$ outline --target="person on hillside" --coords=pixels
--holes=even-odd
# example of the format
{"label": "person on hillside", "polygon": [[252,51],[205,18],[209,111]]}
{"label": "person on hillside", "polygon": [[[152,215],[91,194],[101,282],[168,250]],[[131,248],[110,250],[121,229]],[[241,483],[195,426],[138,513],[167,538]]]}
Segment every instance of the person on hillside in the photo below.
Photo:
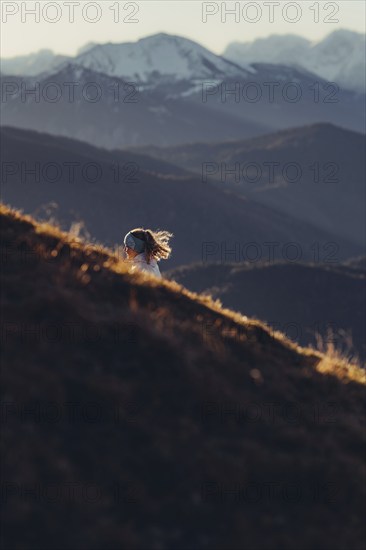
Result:
{"label": "person on hillside", "polygon": [[124,238],[124,245],[126,254],[128,259],[131,263],[131,271],[133,272],[137,270],[149,273],[161,278],[161,275],[158,263],[161,259],[169,259],[171,252],[171,248],[169,244],[169,239],[174,236],[167,231],[153,231],[149,229],[137,228],[128,232]]}

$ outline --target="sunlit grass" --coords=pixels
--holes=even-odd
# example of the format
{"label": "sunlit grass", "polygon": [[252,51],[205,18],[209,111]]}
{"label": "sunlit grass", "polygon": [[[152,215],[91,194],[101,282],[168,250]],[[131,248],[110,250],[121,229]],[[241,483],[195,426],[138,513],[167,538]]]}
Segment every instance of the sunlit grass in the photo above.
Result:
{"label": "sunlit grass", "polygon": [[87,241],[85,237],[79,235],[82,224],[74,225],[69,232],[64,231],[59,227],[49,222],[37,222],[33,218],[7,206],[0,204],[0,214],[6,215],[29,225],[35,234],[47,237],[47,239],[54,239],[56,243],[53,248],[48,247],[47,240],[39,245],[37,252],[40,257],[56,257],[64,246],[69,246],[71,251],[83,254],[84,260],[79,269],[80,278],[85,284],[89,283],[93,274],[103,269],[131,279],[134,285],[141,285],[154,288],[163,286],[171,292],[182,295],[202,305],[223,318],[237,325],[238,329],[223,327],[221,335],[227,338],[234,338],[240,341],[240,327],[253,328],[257,327],[267,332],[271,338],[294,351],[301,356],[315,359],[315,368],[319,373],[335,375],[344,382],[352,380],[366,385],[366,371],[361,366],[357,358],[348,355],[335,347],[332,338],[327,338],[325,342],[318,335],[317,348],[307,347],[302,347],[291,340],[284,334],[279,331],[275,331],[258,319],[250,319],[240,313],[224,308],[219,300],[215,300],[209,294],[199,294],[187,289],[182,285],[174,281],[165,279],[159,279],[152,275],[140,272],[130,273],[129,263],[122,257],[118,245],[113,249],[107,247],[100,243],[92,243]]}

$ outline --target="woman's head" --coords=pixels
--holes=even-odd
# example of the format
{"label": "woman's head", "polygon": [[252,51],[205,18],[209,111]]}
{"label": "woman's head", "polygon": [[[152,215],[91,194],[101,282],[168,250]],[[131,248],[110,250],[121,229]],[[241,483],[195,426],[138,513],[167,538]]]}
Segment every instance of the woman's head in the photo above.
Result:
{"label": "woman's head", "polygon": [[145,253],[148,264],[152,258],[157,260],[164,259],[168,259],[171,253],[171,248],[169,244],[169,240],[173,235],[167,231],[153,231],[149,229],[146,230],[142,228],[136,228],[131,231],[125,236],[124,241],[125,249],[127,254],[130,259],[141,253]]}

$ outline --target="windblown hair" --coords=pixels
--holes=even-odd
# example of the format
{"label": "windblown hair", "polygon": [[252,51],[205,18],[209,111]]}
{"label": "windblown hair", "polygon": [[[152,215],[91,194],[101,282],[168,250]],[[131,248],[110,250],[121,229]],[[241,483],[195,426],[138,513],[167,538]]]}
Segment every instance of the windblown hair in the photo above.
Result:
{"label": "windblown hair", "polygon": [[159,261],[161,259],[168,259],[170,256],[172,250],[169,244],[169,240],[173,237],[173,234],[167,231],[153,231],[149,229],[137,228],[130,231],[136,237],[144,241],[145,243],[145,249],[146,259],[149,264],[152,258],[153,258]]}

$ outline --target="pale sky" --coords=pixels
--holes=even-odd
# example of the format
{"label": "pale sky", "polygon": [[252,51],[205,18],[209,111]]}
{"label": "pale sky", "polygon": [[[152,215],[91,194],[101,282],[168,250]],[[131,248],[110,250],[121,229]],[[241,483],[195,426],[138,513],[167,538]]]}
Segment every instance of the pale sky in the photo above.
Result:
{"label": "pale sky", "polygon": [[[93,2],[87,0],[69,1],[9,1],[1,0],[1,57],[5,58],[32,53],[42,48],[48,48],[59,54],[75,55],[78,48],[90,41],[99,43],[112,42],[117,43],[131,41],[160,32],[181,35],[200,43],[217,54],[221,54],[229,42],[236,41],[248,41],[273,34],[296,34],[314,41],[320,40],[332,31],[343,28],[365,33],[365,2],[361,0],[342,0],[337,2],[306,0],[291,2],[284,0],[271,1],[259,0],[255,1],[203,2],[199,0],[137,0],[133,2],[112,0],[101,0]],[[33,9],[39,17],[39,21],[35,22],[35,16],[28,12]],[[225,22],[225,11],[236,9],[236,15],[227,13]],[[209,13],[204,23],[204,10]],[[74,21],[70,18],[74,8]]]}

